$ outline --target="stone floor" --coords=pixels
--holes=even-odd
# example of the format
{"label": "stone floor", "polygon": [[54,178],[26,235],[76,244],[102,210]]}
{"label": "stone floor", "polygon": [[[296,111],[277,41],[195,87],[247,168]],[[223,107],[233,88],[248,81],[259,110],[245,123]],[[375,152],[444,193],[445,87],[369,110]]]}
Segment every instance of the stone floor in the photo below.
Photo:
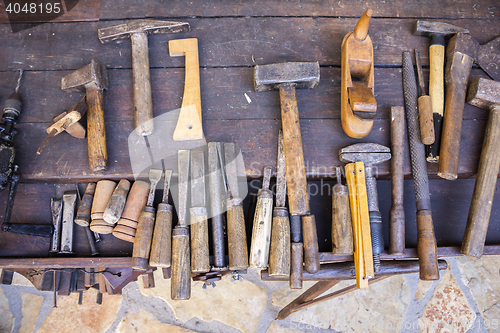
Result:
{"label": "stone floor", "polygon": [[[53,296],[51,292],[39,292],[23,277],[16,274],[12,285],[0,286],[0,332],[138,332],[293,332],[500,332],[500,256],[489,256],[479,260],[460,257],[447,259],[449,268],[441,274],[441,280],[433,282],[419,281],[418,274],[392,277],[372,285],[366,290],[360,290],[292,314],[285,320],[275,320],[280,309],[302,292],[289,290],[286,282],[262,282],[257,272],[250,270],[243,280],[234,281],[228,275],[214,288],[202,289],[202,282],[193,282],[191,299],[187,301],[170,301],[170,281],[155,275],[156,288],[144,289],[141,284],[131,283],[123,291],[122,295],[110,296],[104,295],[102,305],[95,304],[96,291],[92,289],[84,293],[83,304],[78,306],[78,294],[59,297],[57,308],[53,308]],[[353,283],[345,281],[335,286],[332,290],[342,288]],[[306,289],[314,283],[304,283]]]}

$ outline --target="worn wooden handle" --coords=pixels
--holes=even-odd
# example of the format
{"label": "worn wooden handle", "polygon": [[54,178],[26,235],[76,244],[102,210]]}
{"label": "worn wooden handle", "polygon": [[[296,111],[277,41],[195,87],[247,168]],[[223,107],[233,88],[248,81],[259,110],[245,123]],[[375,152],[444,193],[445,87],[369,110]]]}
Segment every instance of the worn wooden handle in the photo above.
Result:
{"label": "worn wooden handle", "polygon": [[79,225],[84,227],[89,226],[91,218],[91,211],[92,203],[96,187],[96,183],[89,183],[83,196],[80,203],[74,222]]}
{"label": "worn wooden handle", "polygon": [[272,216],[273,196],[271,190],[258,197],[256,207],[253,224],[252,237],[249,262],[250,267],[255,268],[267,268],[269,261],[269,251],[271,238]]}
{"label": "worn wooden handle", "polygon": [[291,85],[280,85],[279,91],[280,91],[281,111],[285,156],[287,189],[289,202],[289,207],[291,215],[304,215],[309,213],[309,201],[307,187],[306,173],[305,168],[298,110],[296,98],[295,87]]}
{"label": "worn wooden handle", "polygon": [[435,139],[434,126],[431,97],[427,95],[423,95],[418,98],[418,103],[419,117],[421,136],[421,141],[426,145],[430,145],[434,143]]}
{"label": "worn wooden handle", "polygon": [[291,248],[291,262],[290,285],[290,289],[302,289],[303,262],[303,243],[292,243]]}
{"label": "worn wooden handle", "polygon": [[333,187],[332,206],[332,253],[337,254],[353,254],[353,239],[352,222],[349,203],[349,199],[347,186],[337,184]]}
{"label": "worn wooden handle", "polygon": [[149,260],[155,217],[155,209],[151,207],[146,206],[140,215],[138,223],[137,231],[135,236],[132,257],[132,268],[139,270],[147,270],[149,264]]}
{"label": "worn wooden handle", "polygon": [[497,145],[500,139],[500,106],[496,106],[491,108],[486,130],[479,162],[477,176],[470,208],[464,238],[462,243],[461,252],[466,255],[480,258],[482,255],[486,237],[497,180],[500,164],[500,150]]}
{"label": "worn wooden handle", "polygon": [[444,106],[444,60],[445,50],[444,45],[434,44],[429,47],[430,66],[429,81],[429,95],[431,98],[434,124],[435,142],[427,148],[427,162],[437,163],[439,158],[440,139],[441,137]]}
{"label": "worn wooden handle", "polygon": [[95,88],[89,87],[86,92],[87,105],[88,109],[87,114],[88,149],[89,165],[91,172],[101,172],[107,170],[107,158],[108,160],[106,141],[106,135],[104,119],[103,98],[103,91]]}
{"label": "worn wooden handle", "polygon": [[148,39],[147,34],[138,32],[131,35],[132,55],[133,83],[134,109],[135,130],[137,135],[144,136],[152,134],[154,130],[153,117],[152,97],[151,90],[150,75],[149,56]]}
{"label": "worn wooden handle", "polygon": [[437,255],[437,244],[435,236],[432,218],[431,211],[427,210],[421,210],[417,212],[417,247],[420,269],[420,280],[439,280],[439,273]]}
{"label": "worn wooden handle", "polygon": [[303,242],[304,250],[304,267],[307,272],[312,274],[318,272],[320,267],[319,256],[319,249],[317,235],[316,224],[314,215],[306,215],[302,217]]}
{"label": "worn wooden handle", "polygon": [[102,234],[110,234],[113,230],[113,226],[107,223],[103,219],[103,213],[116,186],[116,182],[109,180],[100,180],[97,184],[92,204],[91,213],[91,217],[92,221],[90,225],[90,229],[94,232]]}
{"label": "worn wooden handle", "polygon": [[142,211],[146,204],[150,186],[148,182],[140,181],[135,181],[130,191],[126,202],[125,207],[117,224],[113,230],[113,235],[118,238],[130,242],[134,242],[137,226],[137,222]]}
{"label": "worn wooden handle", "polygon": [[403,255],[405,252],[405,215],[403,203],[404,199],[404,166],[405,144],[404,136],[405,132],[405,116],[403,107],[396,106],[391,108],[391,161],[391,205],[389,217],[389,253],[395,255]]}
{"label": "worn wooden handle", "polygon": [[130,187],[130,182],[126,179],[122,179],[116,187],[112,195],[109,200],[108,204],[103,214],[104,221],[110,224],[114,225],[120,218],[124,208],[126,201],[127,195],[129,191]]}
{"label": "worn wooden handle", "polygon": [[159,267],[171,267],[171,257],[172,223],[172,218],[173,206],[165,203],[161,203],[158,205],[154,229],[152,242],[149,263],[150,261],[150,266]]}
{"label": "worn wooden handle", "polygon": [[369,24],[371,18],[373,14],[373,10],[368,8],[360,18],[357,23],[354,30],[354,36],[356,39],[361,41],[365,39],[368,34]]}
{"label": "worn wooden handle", "polygon": [[190,221],[191,243],[191,272],[196,273],[204,273],[210,271],[209,252],[209,239],[208,230],[207,209],[204,207],[192,207],[190,210]]}
{"label": "worn wooden handle", "polygon": [[442,130],[438,176],[448,180],[455,180],[458,176],[458,171],[461,131],[464,107],[468,81],[474,60],[473,58],[459,52],[454,52],[452,55],[447,57],[446,72],[445,80],[446,84],[446,96]]}
{"label": "worn wooden handle", "polygon": [[177,225],[173,231],[172,242],[172,255],[171,278],[171,298],[174,300],[182,300],[189,299],[191,295],[191,277],[189,239],[189,231],[187,227]]}
{"label": "worn wooden handle", "polygon": [[283,207],[275,207],[273,214],[271,240],[269,262],[269,275],[274,276],[284,276],[288,277],[290,274],[291,254],[290,227],[290,223],[287,209]]}
{"label": "worn wooden handle", "polygon": [[248,268],[248,252],[246,234],[244,216],[242,203],[241,199],[236,198],[228,200],[227,207],[228,207],[227,214],[227,225],[228,245],[229,267],[230,270],[244,270]]}

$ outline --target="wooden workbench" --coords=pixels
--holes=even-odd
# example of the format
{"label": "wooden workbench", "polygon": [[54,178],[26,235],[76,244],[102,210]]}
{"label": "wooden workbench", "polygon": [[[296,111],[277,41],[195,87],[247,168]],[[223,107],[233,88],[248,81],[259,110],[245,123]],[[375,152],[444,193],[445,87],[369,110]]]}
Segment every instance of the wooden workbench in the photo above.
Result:
{"label": "wooden workbench", "polygon": [[[130,40],[101,44],[97,37],[97,29],[139,18],[153,18],[190,22],[191,32],[149,36],[151,75],[155,116],[164,115],[180,107],[184,85],[184,57],[169,57],[166,43],[171,39],[194,37],[199,39],[203,127],[207,141],[236,142],[242,149],[248,178],[259,178],[265,165],[276,166],[278,131],[281,127],[279,95],[276,91],[255,93],[253,87],[253,65],[289,61],[319,61],[321,68],[321,82],[315,90],[298,90],[297,95],[307,172],[312,184],[319,190],[325,184],[333,185],[334,166],[344,164],[338,161],[338,149],[356,142],[374,142],[390,146],[389,113],[390,106],[403,105],[401,69],[401,55],[404,50],[420,49],[426,79],[428,74],[428,38],[413,36],[411,30],[417,18],[443,21],[469,29],[471,35],[482,44],[500,35],[500,4],[494,0],[480,2],[468,0],[458,2],[447,0],[402,2],[384,1],[201,1],[111,1],[81,0],[73,10],[55,21],[14,33],[5,16],[0,18],[0,106],[12,92],[18,69],[26,70],[20,92],[24,102],[15,143],[21,177],[11,222],[50,223],[50,197],[56,194],[56,184],[79,183],[82,191],[86,182],[102,179],[134,178],[128,151],[128,138],[133,130],[131,51]],[[39,157],[35,152],[46,135],[45,130],[52,118],[78,101],[83,95],[61,91],[61,78],[97,57],[108,68],[109,88],[104,94],[109,168],[103,175],[91,174],[88,169],[86,140],[79,140],[64,134],[55,137]],[[428,165],[435,228],[441,254],[456,255],[463,236],[488,112],[466,104],[464,115],[458,180],[452,182],[437,178],[437,165]],[[340,122],[340,45],[345,34],[353,30],[358,18],[368,7],[374,10],[369,32],[374,44],[375,70],[375,93],[378,109],[372,132],[363,140],[350,139],[342,130]],[[49,239],[0,233],[0,258],[42,258],[48,257]],[[320,248],[324,260],[330,259],[331,197],[326,193],[311,192],[311,208],[317,219]],[[405,168],[406,247],[416,247],[415,208],[410,166],[407,152]],[[387,219],[390,202],[389,162],[379,165],[379,194],[387,245],[388,235]],[[122,263],[126,264],[133,245],[106,235],[98,246],[102,257],[124,257]],[[500,245],[500,196],[496,193],[487,240],[487,245]],[[87,257],[90,253],[83,231],[76,230],[75,247],[78,257]],[[251,211],[252,198],[260,186],[257,181],[249,185],[250,194],[245,201],[246,212]],[[71,260],[46,259],[46,265],[71,266]],[[177,169],[174,150],[165,162],[167,168]],[[2,218],[7,194],[4,190],[0,195],[0,218]],[[474,67],[471,77],[486,76],[480,69]],[[247,219],[247,231],[251,230],[252,219]],[[12,267],[0,259],[0,266]],[[101,263],[108,268],[113,260]],[[488,253],[498,253],[493,246]]]}

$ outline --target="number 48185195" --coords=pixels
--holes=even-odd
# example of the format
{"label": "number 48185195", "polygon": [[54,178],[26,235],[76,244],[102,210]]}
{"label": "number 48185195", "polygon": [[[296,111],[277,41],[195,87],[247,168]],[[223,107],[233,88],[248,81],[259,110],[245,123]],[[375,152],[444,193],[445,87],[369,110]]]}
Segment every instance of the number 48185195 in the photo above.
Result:
{"label": "number 48185195", "polygon": [[14,3],[10,2],[6,8],[6,12],[11,13],[17,14],[22,13],[31,14],[56,13],[56,14],[61,12],[61,5],[59,2],[55,3],[26,3],[22,4],[18,3]]}

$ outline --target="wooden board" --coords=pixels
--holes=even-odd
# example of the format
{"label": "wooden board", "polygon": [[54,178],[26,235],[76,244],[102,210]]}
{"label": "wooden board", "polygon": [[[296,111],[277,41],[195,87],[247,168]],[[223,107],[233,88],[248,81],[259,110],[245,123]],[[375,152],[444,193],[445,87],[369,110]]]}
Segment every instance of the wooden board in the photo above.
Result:
{"label": "wooden board", "polygon": [[423,0],[408,2],[404,1],[390,2],[382,2],[374,0],[364,1],[359,0],[353,1],[341,1],[321,0],[304,2],[299,0],[285,1],[274,0],[270,1],[259,0],[250,2],[225,0],[216,3],[201,0],[185,2],[173,2],[168,5],[159,5],[157,1],[149,0],[137,2],[120,1],[116,3],[111,1],[102,1],[101,19],[139,18],[146,17],[156,17],[160,16],[169,17],[204,16],[212,17],[227,16],[302,16],[325,17],[359,17],[368,8],[373,8],[375,17],[413,17],[436,18],[494,18],[500,16],[500,7],[497,1],[491,0],[481,2],[444,0],[432,1]]}

